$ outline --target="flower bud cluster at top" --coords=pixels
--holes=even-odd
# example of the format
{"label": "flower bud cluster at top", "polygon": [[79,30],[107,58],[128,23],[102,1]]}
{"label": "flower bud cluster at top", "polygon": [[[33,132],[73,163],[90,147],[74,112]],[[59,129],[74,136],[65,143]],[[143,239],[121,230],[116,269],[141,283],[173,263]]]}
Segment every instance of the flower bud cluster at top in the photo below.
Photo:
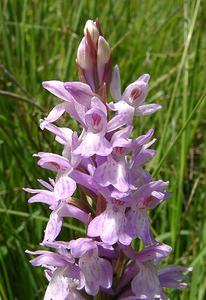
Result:
{"label": "flower bud cluster at top", "polygon": [[111,80],[112,72],[112,56],[110,47],[108,43],[104,38],[101,31],[100,26],[98,21],[93,22],[92,20],[87,20],[84,30],[84,36],[78,48],[77,55],[77,60],[76,60],[78,68],[79,77],[81,81],[88,84],[91,88],[93,92],[97,93],[101,93],[102,89],[105,83],[109,88],[109,84]]}
{"label": "flower bud cluster at top", "polygon": [[[33,266],[43,266],[49,283],[44,298],[46,300],[103,299],[117,299],[121,300],[132,299],[168,299],[165,293],[165,288],[182,289],[188,285],[181,281],[187,278],[183,273],[191,269],[178,266],[161,267],[160,262],[171,253],[171,247],[155,240],[150,228],[150,220],[148,212],[167,199],[170,195],[166,190],[168,183],[161,180],[154,180],[144,167],[145,163],[155,155],[155,151],[149,148],[155,141],[152,137],[154,132],[152,128],[142,135],[132,139],[133,121],[135,116],[150,115],[162,107],[157,104],[144,104],[148,91],[149,74],[145,74],[127,86],[123,93],[121,92],[120,77],[118,66],[112,67],[112,59],[110,46],[104,38],[98,21],[87,20],[84,30],[84,36],[80,43],[77,54],[77,63],[80,81],[74,82],[63,82],[55,80],[43,82],[43,87],[61,100],[40,123],[41,129],[46,129],[55,135],[55,140],[62,145],[62,154],[43,152],[34,155],[39,158],[38,165],[54,172],[54,178],[47,181],[37,180],[45,188],[41,189],[24,188],[28,192],[33,194],[29,199],[29,203],[40,202],[47,204],[51,212],[41,245],[50,248],[50,250],[27,251],[27,253],[38,256],[30,261]],[[61,230],[65,218],[74,218],[83,223],[86,228],[84,237],[69,241],[61,241],[57,239]],[[63,114],[69,115],[78,122],[82,130],[81,135],[69,128],[58,126],[54,124]],[[141,251],[136,251],[132,242],[136,239],[141,242]],[[109,92],[114,101],[109,101]],[[76,198],[77,193],[80,197]]]}

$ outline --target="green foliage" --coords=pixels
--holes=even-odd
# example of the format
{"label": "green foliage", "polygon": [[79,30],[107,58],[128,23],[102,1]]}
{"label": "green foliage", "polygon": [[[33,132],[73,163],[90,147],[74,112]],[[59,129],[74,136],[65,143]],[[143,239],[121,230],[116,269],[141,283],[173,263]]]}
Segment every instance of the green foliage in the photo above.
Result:
{"label": "green foliage", "polygon": [[[136,135],[145,133],[151,126],[155,129],[157,156],[148,166],[155,177],[170,181],[171,198],[154,211],[152,218],[153,230],[160,241],[172,245],[173,251],[168,262],[195,267],[190,280],[190,287],[182,293],[172,292],[171,299],[192,300],[206,300],[206,276],[204,266],[206,254],[206,168],[206,142],[205,120],[206,106],[205,95],[206,91],[205,80],[206,64],[205,60],[206,50],[206,37],[204,27],[206,20],[206,2],[199,0],[194,1],[150,0],[145,1],[137,0],[96,1],[92,0],[45,1],[31,0],[1,0],[0,5],[0,132],[0,218],[1,222],[0,241],[0,299],[7,300],[42,299],[46,284],[42,270],[29,265],[29,257],[23,253],[27,249],[34,250],[38,248],[49,213],[46,206],[38,204],[28,205],[26,193],[22,192],[22,187],[37,187],[36,178],[47,178],[49,173],[38,168],[32,154],[41,151],[61,151],[54,141],[53,136],[39,129],[38,123],[58,101],[41,87],[41,81],[55,79],[67,81],[77,80],[75,61],[77,48],[82,36],[84,24],[87,19],[99,18],[105,36],[113,47],[113,62],[119,64],[123,88],[143,73],[152,74],[148,102],[155,101],[163,106],[163,110],[150,117],[138,118],[136,122]],[[75,222],[68,220],[67,229],[63,234],[66,239],[80,236],[81,230]],[[63,123],[75,129],[77,124],[71,119],[65,119]]]}

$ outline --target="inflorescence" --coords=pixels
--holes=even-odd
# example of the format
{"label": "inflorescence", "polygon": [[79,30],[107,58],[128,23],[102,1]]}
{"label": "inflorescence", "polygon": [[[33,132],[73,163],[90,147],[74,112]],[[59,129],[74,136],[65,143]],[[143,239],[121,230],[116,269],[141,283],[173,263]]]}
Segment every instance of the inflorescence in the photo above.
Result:
{"label": "inflorescence", "polygon": [[[40,202],[47,204],[51,212],[41,245],[53,250],[25,251],[38,256],[30,261],[33,266],[43,266],[49,283],[44,298],[46,300],[58,300],[105,299],[117,299],[121,300],[132,299],[168,299],[165,293],[165,288],[182,289],[188,285],[181,281],[187,278],[183,273],[191,269],[179,266],[159,267],[162,260],[168,256],[172,248],[155,240],[150,228],[150,220],[148,212],[167,199],[170,193],[166,191],[168,183],[161,180],[155,181],[143,165],[157,153],[149,147],[156,141],[152,137],[155,130],[151,129],[143,135],[132,139],[133,121],[135,116],[150,115],[162,107],[157,104],[144,104],[148,91],[149,74],[145,74],[127,86],[123,93],[121,91],[119,70],[117,65],[112,69],[112,52],[108,43],[104,38],[98,21],[88,20],[85,25],[84,36],[80,43],[77,54],[77,62],[79,81],[75,82],[63,82],[54,80],[43,82],[43,87],[59,98],[61,102],[54,107],[46,118],[41,120],[40,127],[53,133],[57,142],[61,144],[63,149],[62,155],[45,152],[40,152],[34,156],[39,158],[38,165],[54,172],[54,178],[48,181],[38,180],[45,189],[35,189],[25,188],[24,190],[34,195],[29,199],[29,203]],[[76,219],[83,223],[86,229],[84,237],[69,241],[58,241],[57,239],[64,221],[67,217]],[[58,127],[54,124],[64,113],[70,116],[78,122],[82,130],[80,135],[69,128]],[[136,250],[133,242],[135,238],[139,245],[140,252]],[[109,95],[113,98],[115,102],[108,102]]]}

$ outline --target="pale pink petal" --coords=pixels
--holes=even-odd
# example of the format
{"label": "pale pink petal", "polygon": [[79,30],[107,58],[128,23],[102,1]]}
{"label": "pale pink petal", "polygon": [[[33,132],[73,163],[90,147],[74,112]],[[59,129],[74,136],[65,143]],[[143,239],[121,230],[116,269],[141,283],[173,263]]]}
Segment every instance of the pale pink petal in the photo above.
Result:
{"label": "pale pink petal", "polygon": [[102,134],[96,134],[91,132],[87,132],[83,140],[80,145],[73,153],[76,154],[80,154],[84,157],[90,157],[94,155],[95,154],[102,156],[106,156],[110,154],[112,151],[112,147],[111,145],[105,138]]}
{"label": "pale pink petal", "polygon": [[94,94],[89,86],[89,85],[86,84],[81,82],[65,82],[64,85],[65,90],[70,94],[72,95],[72,96],[75,100],[76,101],[84,106],[88,107],[89,109],[91,106],[91,99],[94,95]]}
{"label": "pale pink petal", "polygon": [[142,105],[137,108],[136,107],[135,114],[138,115],[148,115],[152,114],[162,108],[162,106],[158,104],[145,104],[147,105]]}
{"label": "pale pink petal", "polygon": [[65,111],[65,103],[61,103],[57,105],[51,110],[51,111],[47,117],[43,120],[41,120],[40,127],[43,130],[47,125],[48,124],[54,122],[60,118],[63,114]]}
{"label": "pale pink petal", "polygon": [[56,199],[64,201],[69,199],[73,194],[76,189],[76,182],[71,178],[66,175],[62,175],[58,177],[54,188],[54,194]]}
{"label": "pale pink petal", "polygon": [[116,243],[117,241],[121,239],[121,243],[126,244],[130,244],[132,240],[127,233],[124,232],[125,220],[125,206],[123,205],[119,206],[108,203],[107,206],[106,210],[98,216],[93,219],[89,224],[88,229],[88,236],[95,237],[100,236],[102,241],[107,244],[112,245]]}
{"label": "pale pink petal", "polygon": [[42,83],[43,87],[56,96],[61,99],[67,101],[73,101],[72,98],[72,97],[64,87],[64,82],[59,81],[55,80],[50,80],[52,81],[45,81]]}
{"label": "pale pink petal", "polygon": [[112,76],[112,80],[110,86],[110,92],[112,96],[112,98],[116,100],[117,101],[119,101],[121,97],[121,88],[120,75],[118,65],[115,65],[114,70]]}

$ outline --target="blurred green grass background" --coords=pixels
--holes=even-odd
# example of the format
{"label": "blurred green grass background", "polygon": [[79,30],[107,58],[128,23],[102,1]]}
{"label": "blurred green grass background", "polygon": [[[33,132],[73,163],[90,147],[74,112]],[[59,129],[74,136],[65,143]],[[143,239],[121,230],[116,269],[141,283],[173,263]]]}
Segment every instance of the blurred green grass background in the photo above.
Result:
{"label": "blurred green grass background", "polygon": [[[160,103],[164,108],[152,117],[137,118],[135,125],[136,135],[145,133],[151,127],[155,129],[157,157],[147,166],[157,179],[161,178],[170,181],[171,198],[152,212],[152,227],[157,240],[172,245],[173,251],[168,260],[169,264],[180,264],[194,267],[189,288],[180,293],[170,292],[171,299],[192,300],[206,300],[206,274],[205,269],[206,247],[206,107],[205,99],[206,85],[206,1],[196,0],[158,0],[122,0],[112,1],[78,0],[59,1],[49,0],[0,0],[0,163],[0,300],[13,300],[42,299],[46,285],[42,269],[29,266],[29,256],[24,254],[25,249],[36,250],[41,242],[49,213],[48,208],[42,204],[28,205],[26,193],[22,192],[22,187],[37,187],[36,178],[48,178],[48,172],[38,168],[32,154],[41,151],[60,151],[52,135],[39,129],[39,119],[44,117],[59,100],[42,89],[41,81],[55,79],[65,81],[78,80],[75,62],[77,47],[82,37],[85,20],[99,18],[105,37],[113,48],[113,62],[119,64],[122,80],[122,88],[144,73],[150,73],[151,77],[148,101]],[[68,239],[80,236],[82,230],[72,221],[68,221],[62,238]],[[76,130],[76,125],[71,119],[66,118],[63,123]]]}

